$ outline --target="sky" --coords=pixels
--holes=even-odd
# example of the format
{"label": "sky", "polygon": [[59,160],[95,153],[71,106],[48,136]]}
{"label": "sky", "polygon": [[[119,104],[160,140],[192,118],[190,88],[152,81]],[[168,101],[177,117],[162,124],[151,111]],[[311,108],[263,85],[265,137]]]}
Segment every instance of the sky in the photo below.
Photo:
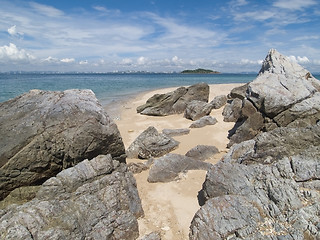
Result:
{"label": "sky", "polygon": [[165,72],[180,71],[187,69],[206,68],[226,73],[249,72],[258,72],[269,49],[274,48],[294,61],[299,63],[312,72],[320,72],[320,0],[177,0],[37,0],[33,1],[19,0],[0,0],[0,72],[13,71],[54,71],[67,72],[71,71],[88,72],[143,71]]}

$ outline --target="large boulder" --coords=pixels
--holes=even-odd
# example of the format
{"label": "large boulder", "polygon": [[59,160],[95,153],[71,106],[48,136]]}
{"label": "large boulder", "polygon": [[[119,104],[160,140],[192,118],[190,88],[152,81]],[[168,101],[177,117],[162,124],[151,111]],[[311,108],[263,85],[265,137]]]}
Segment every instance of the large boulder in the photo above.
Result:
{"label": "large boulder", "polygon": [[194,100],[189,103],[188,104],[186,108],[184,113],[184,117],[193,121],[197,120],[201,118],[210,114],[212,109],[212,106],[206,102]]}
{"label": "large boulder", "polygon": [[186,172],[188,170],[208,170],[212,164],[205,162],[201,161],[182,155],[169,153],[162,157],[154,160],[154,162],[150,169],[148,178],[148,182],[169,182],[177,179],[180,173]]}
{"label": "large boulder", "polygon": [[184,112],[186,108],[188,103],[194,100],[208,102],[209,94],[209,88],[208,84],[204,83],[199,83],[188,87],[181,87],[172,92],[164,94],[156,94],[147,100],[147,102],[143,105],[138,107],[137,110],[138,113],[146,115],[159,116],[165,116],[175,114],[179,114]]}
{"label": "large boulder", "polygon": [[15,205],[0,211],[0,239],[7,239],[28,240],[36,239],[137,239],[139,235],[137,218],[143,216],[143,212],[134,177],[131,173],[127,171],[125,164],[118,161],[113,160],[110,155],[101,155],[91,160],[85,160],[73,167],[66,169],[44,182],[37,194],[36,198],[20,206]]}
{"label": "large boulder", "polygon": [[172,151],[178,147],[179,142],[168,136],[164,134],[159,133],[156,128],[150,126],[137,137],[130,145],[127,150],[127,154],[128,158],[133,158],[148,159],[154,157],[159,157],[164,155]]}
{"label": "large boulder", "polygon": [[[270,131],[277,127],[284,127],[288,126],[295,127],[305,127],[309,125],[314,125],[320,118],[320,81],[314,78],[311,73],[295,62],[291,62],[289,58],[285,57],[275,50],[271,49],[268,54],[256,79],[240,88],[232,90],[230,96],[234,97],[236,102],[227,105],[224,111],[225,121],[236,121],[234,130],[230,134],[231,141],[228,146],[252,138],[262,131]],[[242,102],[240,109],[239,108],[239,102]]]}
{"label": "large boulder", "polygon": [[32,90],[27,93],[6,102],[0,103],[0,130],[1,134],[0,147],[0,199],[2,199],[10,193],[10,191],[20,186],[31,185],[39,185],[47,179],[55,175],[63,169],[73,166],[85,159],[91,159],[100,154],[111,154],[113,158],[121,162],[125,162],[125,151],[121,136],[115,123],[111,120],[102,107],[91,90],[68,90],[61,92],[56,92]]}
{"label": "large boulder", "polygon": [[202,191],[205,203],[203,207],[197,212],[191,224],[190,239],[224,239],[228,238],[255,239],[320,239],[320,196],[319,192],[320,166],[319,156],[320,152],[320,126],[315,125],[305,128],[278,128],[272,131],[263,133],[252,139],[232,146],[228,154],[208,171]]}

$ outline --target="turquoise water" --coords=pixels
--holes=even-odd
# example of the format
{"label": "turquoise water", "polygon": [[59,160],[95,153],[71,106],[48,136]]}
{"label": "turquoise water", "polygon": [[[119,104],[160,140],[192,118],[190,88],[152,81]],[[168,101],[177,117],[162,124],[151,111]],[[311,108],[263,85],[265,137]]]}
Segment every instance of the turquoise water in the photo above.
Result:
{"label": "turquoise water", "polygon": [[71,89],[89,89],[93,90],[99,100],[103,104],[108,104],[114,101],[138,94],[142,92],[161,88],[172,87],[176,87],[190,85],[200,82],[205,82],[209,84],[234,83],[245,83],[253,80],[257,74],[219,74],[215,75],[203,74],[132,74],[38,74],[40,73],[33,74],[29,73],[23,74],[12,74],[0,73],[0,102],[6,101],[32,89],[50,90],[53,91]]}

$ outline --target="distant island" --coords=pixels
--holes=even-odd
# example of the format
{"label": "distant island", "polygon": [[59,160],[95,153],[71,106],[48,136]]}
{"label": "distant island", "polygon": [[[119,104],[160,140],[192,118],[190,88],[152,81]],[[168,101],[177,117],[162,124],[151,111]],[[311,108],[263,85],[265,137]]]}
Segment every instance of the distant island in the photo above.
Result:
{"label": "distant island", "polygon": [[207,69],[203,69],[199,68],[198,69],[192,70],[185,70],[180,73],[184,74],[220,74],[220,72]]}

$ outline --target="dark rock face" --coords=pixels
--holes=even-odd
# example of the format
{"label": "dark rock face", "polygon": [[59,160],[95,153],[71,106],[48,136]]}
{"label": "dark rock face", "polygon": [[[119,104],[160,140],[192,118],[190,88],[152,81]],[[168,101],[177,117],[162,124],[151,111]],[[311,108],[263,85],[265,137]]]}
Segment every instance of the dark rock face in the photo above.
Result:
{"label": "dark rock face", "polygon": [[179,142],[164,134],[160,134],[154,127],[149,127],[137,137],[127,150],[127,154],[128,158],[137,158],[146,159],[154,157],[158,157],[162,156],[171,151],[177,148],[179,144]]}
{"label": "dark rock face", "polygon": [[2,199],[17,187],[29,185],[39,185],[45,180],[55,175],[63,169],[73,166],[81,161],[85,159],[91,159],[100,154],[111,154],[113,158],[123,162],[125,161],[125,149],[119,132],[115,124],[104,111],[98,102],[94,94],[91,90],[69,90],[61,92],[53,92],[33,90],[29,92],[6,102],[0,103],[0,130],[1,134],[0,147],[0,199]]}
{"label": "dark rock face", "polygon": [[190,128],[200,128],[204,127],[208,125],[213,125],[217,123],[217,119],[215,117],[209,116],[205,116],[201,118],[200,119],[193,122],[190,126]]}
{"label": "dark rock face", "polygon": [[212,109],[218,109],[224,106],[227,102],[227,96],[223,95],[218,95],[220,96],[216,96],[209,104],[211,105]]}
{"label": "dark rock face", "polygon": [[189,103],[188,104],[184,113],[184,117],[186,118],[194,121],[199,119],[204,116],[210,115],[212,108],[213,107],[206,102],[194,100]]}
{"label": "dark rock face", "polygon": [[174,180],[178,178],[179,174],[184,172],[188,170],[192,170],[201,169],[206,170],[210,168],[211,164],[194,159],[183,155],[175,154],[170,154],[170,153],[158,159],[155,159],[153,164],[150,169],[148,178],[148,182],[169,182]]}
{"label": "dark rock face", "polygon": [[204,83],[198,83],[187,88],[181,87],[172,92],[164,94],[157,94],[153,96],[147,100],[146,104],[142,105],[137,108],[137,112],[145,115],[158,116],[165,116],[175,114],[183,113],[187,106],[187,104],[193,100],[208,102],[209,94],[209,88],[208,84]]}
{"label": "dark rock face", "polygon": [[[229,146],[235,143],[239,143],[245,140],[251,139],[259,133],[263,131],[270,131],[277,127],[304,127],[315,124],[320,118],[320,82],[316,79],[305,69],[296,63],[292,62],[286,57],[282,55],[272,48],[264,61],[258,76],[255,80],[241,87],[231,91],[230,96],[235,97],[232,103],[226,106],[224,110],[225,121],[235,121],[236,123],[234,130],[230,132],[230,141]],[[241,107],[239,102],[242,102]]]}
{"label": "dark rock face", "polygon": [[55,177],[48,179],[41,187],[37,194],[36,198],[31,201],[19,206],[12,206],[0,212],[0,239],[69,239],[135,239],[139,236],[137,218],[144,215],[136,187],[136,183],[131,173],[126,170],[126,165],[112,159],[110,155],[101,155],[89,161],[85,160],[73,167],[63,170]]}
{"label": "dark rock face", "polygon": [[204,161],[208,159],[219,152],[218,148],[217,148],[214,146],[201,145],[197,145],[197,146],[189,150],[185,155],[189,157],[193,158],[197,160]]}
{"label": "dark rock face", "polygon": [[[232,146],[225,158],[209,170],[202,190],[204,196],[207,201],[194,217],[191,226],[190,239],[222,239],[236,237],[243,239],[320,239],[320,196],[319,192],[320,164],[319,158],[320,150],[320,126],[315,125],[304,128],[278,128],[272,131],[263,133],[252,139]],[[237,213],[231,219],[229,214],[231,211]],[[223,212],[218,210],[224,208]]]}

